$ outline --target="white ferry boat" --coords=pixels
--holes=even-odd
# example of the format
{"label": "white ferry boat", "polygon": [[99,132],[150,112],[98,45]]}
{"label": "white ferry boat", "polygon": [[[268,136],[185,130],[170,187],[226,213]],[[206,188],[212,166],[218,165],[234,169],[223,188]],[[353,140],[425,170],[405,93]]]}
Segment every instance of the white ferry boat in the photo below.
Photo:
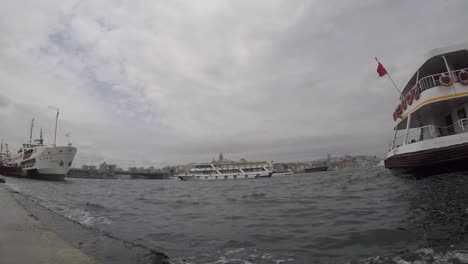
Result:
{"label": "white ferry boat", "polygon": [[230,180],[249,179],[253,179],[271,177],[273,173],[269,168],[269,163],[261,161],[262,162],[221,162],[198,164],[191,168],[189,172],[184,175],[177,175],[176,177],[181,180],[185,181],[192,180]]}
{"label": "white ferry boat", "polygon": [[468,124],[467,112],[468,106],[468,45],[455,47],[443,48],[432,51],[426,60],[409,81],[403,91],[398,105],[393,115],[395,126],[394,138],[384,163],[386,168],[411,172],[423,171],[428,172],[468,169]]}
{"label": "white ferry boat", "polygon": [[50,146],[43,145],[42,130],[39,139],[32,140],[33,124],[32,121],[30,138],[29,142],[24,144],[12,158],[11,161],[12,165],[21,167],[23,176],[40,179],[49,180],[64,180],[64,177],[68,172],[71,166],[76,153],[78,150],[69,143],[67,146],[56,146],[56,136],[58,113],[57,111],[56,127],[55,130],[54,144]]}

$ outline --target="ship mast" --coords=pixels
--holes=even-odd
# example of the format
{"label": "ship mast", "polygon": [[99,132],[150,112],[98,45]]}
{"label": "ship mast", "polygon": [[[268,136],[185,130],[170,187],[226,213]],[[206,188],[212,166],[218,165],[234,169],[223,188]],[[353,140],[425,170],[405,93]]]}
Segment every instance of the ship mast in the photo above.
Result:
{"label": "ship mast", "polygon": [[32,138],[34,123],[34,117],[31,122],[30,133],[30,140],[29,140],[31,144],[32,142]]}
{"label": "ship mast", "polygon": [[57,109],[57,111],[55,123],[55,127],[54,140],[54,147],[56,147],[56,143],[57,129],[58,121],[59,113],[59,109]]}
{"label": "ship mast", "polygon": [[0,154],[3,153],[3,144],[4,146],[3,142],[3,138],[1,139],[0,150]]}

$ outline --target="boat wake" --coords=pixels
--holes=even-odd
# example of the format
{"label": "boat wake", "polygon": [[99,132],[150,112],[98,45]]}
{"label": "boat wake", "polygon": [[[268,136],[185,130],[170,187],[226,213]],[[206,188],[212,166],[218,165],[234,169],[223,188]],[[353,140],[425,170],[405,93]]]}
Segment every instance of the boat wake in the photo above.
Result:
{"label": "boat wake", "polygon": [[468,250],[456,250],[450,251],[443,253],[437,253],[431,248],[424,248],[412,253],[410,253],[394,257],[381,257],[377,256],[364,259],[357,262],[348,262],[349,264],[353,263],[362,264],[451,264],[455,264],[468,263]]}

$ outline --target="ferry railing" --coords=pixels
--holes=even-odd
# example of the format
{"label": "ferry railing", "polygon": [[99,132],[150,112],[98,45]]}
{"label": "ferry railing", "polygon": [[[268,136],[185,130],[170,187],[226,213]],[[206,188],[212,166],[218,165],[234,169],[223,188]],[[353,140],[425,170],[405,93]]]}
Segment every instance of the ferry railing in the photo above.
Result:
{"label": "ferry railing", "polygon": [[[407,133],[404,133],[396,137],[392,144],[390,144],[390,150],[396,148],[403,146],[401,145],[409,144],[430,139],[448,136],[468,132],[468,118],[463,118],[452,124],[447,126],[437,126],[429,125],[421,127],[409,129]],[[461,128],[461,130],[456,130],[457,126]]]}
{"label": "ferry railing", "polygon": [[457,134],[457,131],[455,129],[457,125],[457,123],[453,123],[453,124],[446,126],[442,126],[436,127],[438,133],[438,137],[442,137],[452,135]]}
{"label": "ferry railing", "polygon": [[420,87],[422,91],[438,86],[438,79],[441,74],[445,74],[443,73],[439,74],[436,74],[427,76],[418,81]]}
{"label": "ferry railing", "polygon": [[418,81],[419,87],[420,87],[422,91],[430,89],[441,85],[439,81],[440,76],[444,74],[449,74],[452,78],[454,82],[454,83],[459,82],[458,77],[458,73],[461,71],[468,71],[468,68],[462,68],[464,69],[460,69],[448,72],[443,72],[427,76],[423,78],[422,78]]}
{"label": "ferry railing", "polygon": [[435,137],[435,132],[434,134],[435,128],[431,125],[427,125],[429,126],[425,126],[411,129],[408,132],[406,144],[409,144],[428,139],[431,139]]}
{"label": "ferry railing", "polygon": [[403,145],[403,144],[406,134],[403,134],[395,138],[394,142],[393,143],[392,145],[391,143],[391,149],[396,148],[397,148]]}
{"label": "ferry railing", "polygon": [[462,131],[466,131],[465,128],[466,127],[468,126],[468,118],[465,118],[458,120],[457,124],[458,122],[458,124],[462,129]]}
{"label": "ferry railing", "polygon": [[436,127],[432,126],[433,125],[430,125],[421,127],[414,128],[409,130],[408,133],[403,133],[403,134],[396,137],[393,144],[391,144],[391,149],[397,148],[405,144],[409,144],[437,137],[438,137],[436,132],[435,134]]}

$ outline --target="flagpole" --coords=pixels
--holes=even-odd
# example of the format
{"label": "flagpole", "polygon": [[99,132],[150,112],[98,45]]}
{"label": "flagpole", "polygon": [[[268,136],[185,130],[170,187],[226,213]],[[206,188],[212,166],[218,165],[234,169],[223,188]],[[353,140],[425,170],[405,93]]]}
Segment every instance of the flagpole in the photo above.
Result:
{"label": "flagpole", "polygon": [[[389,73],[388,72],[387,70],[386,73],[386,74],[388,78],[389,78],[392,83],[394,87],[398,92],[400,96],[401,99],[402,93],[394,81],[391,77]],[[376,56],[375,58],[376,62],[380,63],[378,59],[377,58]]]}
{"label": "flagpole", "polygon": [[388,72],[387,71],[387,76],[391,81],[395,88],[399,93],[401,95],[402,94],[401,91],[400,91],[395,83]]}

